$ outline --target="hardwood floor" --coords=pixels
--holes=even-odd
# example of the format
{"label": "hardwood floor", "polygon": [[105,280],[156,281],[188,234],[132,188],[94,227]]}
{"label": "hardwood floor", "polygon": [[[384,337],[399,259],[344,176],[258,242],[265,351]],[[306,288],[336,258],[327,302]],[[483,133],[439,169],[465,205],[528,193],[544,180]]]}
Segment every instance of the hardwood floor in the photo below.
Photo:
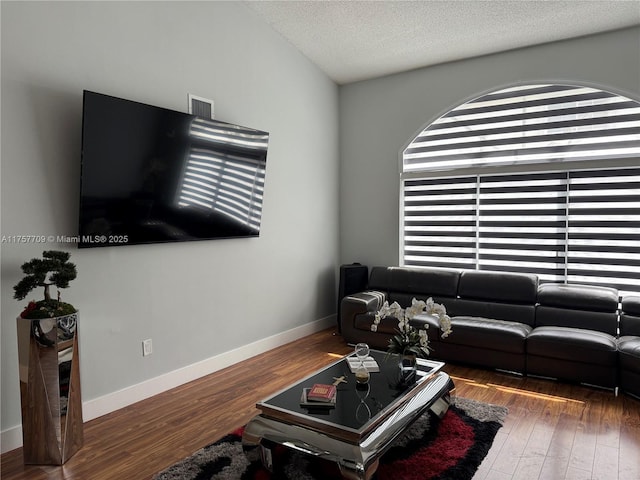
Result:
{"label": "hardwood floor", "polygon": [[[259,400],[352,350],[331,330],[327,330],[276,349],[162,394],[85,423],[85,446],[62,467],[44,466],[23,466],[21,448],[2,455],[0,475],[3,480],[71,479],[76,480],[128,480],[149,479],[154,474],[245,423],[257,413],[254,404]],[[640,401],[624,395],[616,397],[609,391],[452,365],[447,365],[445,369],[454,379],[457,395],[509,407],[509,414],[488,455],[475,476],[475,480],[579,479],[640,480]]]}

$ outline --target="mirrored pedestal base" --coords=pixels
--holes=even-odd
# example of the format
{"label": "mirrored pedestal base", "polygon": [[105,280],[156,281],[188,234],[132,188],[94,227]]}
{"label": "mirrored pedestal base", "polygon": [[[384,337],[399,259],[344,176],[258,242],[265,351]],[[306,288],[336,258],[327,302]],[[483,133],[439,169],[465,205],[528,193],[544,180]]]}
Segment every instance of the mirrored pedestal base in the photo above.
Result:
{"label": "mirrored pedestal base", "polygon": [[39,464],[62,465],[83,446],[83,426],[77,329],[78,313],[67,316],[47,319],[17,319],[18,344],[22,409],[23,455],[25,464]]}

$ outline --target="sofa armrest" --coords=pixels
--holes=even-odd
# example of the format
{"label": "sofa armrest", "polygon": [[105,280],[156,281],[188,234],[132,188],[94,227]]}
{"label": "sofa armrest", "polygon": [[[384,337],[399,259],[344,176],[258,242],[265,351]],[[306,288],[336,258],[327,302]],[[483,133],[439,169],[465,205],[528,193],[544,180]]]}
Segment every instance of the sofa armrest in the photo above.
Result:
{"label": "sofa armrest", "polygon": [[373,290],[369,290],[349,295],[342,299],[341,308],[341,321],[343,324],[345,319],[353,319],[355,315],[375,312],[380,309],[387,298],[386,294],[382,292]]}
{"label": "sofa armrest", "polygon": [[376,311],[380,309],[387,298],[386,294],[380,291],[370,290],[352,294],[342,298],[341,305],[340,324],[343,335],[350,342],[356,331],[355,322],[357,316],[362,315],[369,314],[373,315]]}

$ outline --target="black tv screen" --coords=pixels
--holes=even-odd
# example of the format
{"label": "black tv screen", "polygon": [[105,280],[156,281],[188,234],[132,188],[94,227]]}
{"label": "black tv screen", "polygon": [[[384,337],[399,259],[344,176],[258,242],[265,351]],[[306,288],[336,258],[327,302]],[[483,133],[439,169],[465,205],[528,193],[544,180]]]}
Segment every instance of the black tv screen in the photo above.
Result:
{"label": "black tv screen", "polygon": [[79,247],[95,247],[259,236],[260,231],[267,151],[269,136],[266,132],[89,91],[84,91],[83,108],[80,208],[79,217]]}

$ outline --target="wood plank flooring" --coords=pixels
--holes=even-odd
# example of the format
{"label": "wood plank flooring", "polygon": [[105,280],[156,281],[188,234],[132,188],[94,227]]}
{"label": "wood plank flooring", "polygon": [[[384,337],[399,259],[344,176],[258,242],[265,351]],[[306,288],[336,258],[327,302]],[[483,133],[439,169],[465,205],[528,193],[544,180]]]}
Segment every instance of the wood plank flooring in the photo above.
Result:
{"label": "wood plank flooring", "polygon": [[[149,479],[156,473],[243,424],[256,414],[254,403],[352,350],[333,330],[326,330],[281,347],[195,381],[86,423],[84,447],[62,467],[23,465],[22,449],[2,454],[0,475],[3,480],[128,480]],[[608,391],[448,364],[445,369],[454,379],[457,395],[509,407],[509,414],[487,457],[476,474],[473,480],[596,480],[640,480],[640,401],[624,395],[617,397]]]}

